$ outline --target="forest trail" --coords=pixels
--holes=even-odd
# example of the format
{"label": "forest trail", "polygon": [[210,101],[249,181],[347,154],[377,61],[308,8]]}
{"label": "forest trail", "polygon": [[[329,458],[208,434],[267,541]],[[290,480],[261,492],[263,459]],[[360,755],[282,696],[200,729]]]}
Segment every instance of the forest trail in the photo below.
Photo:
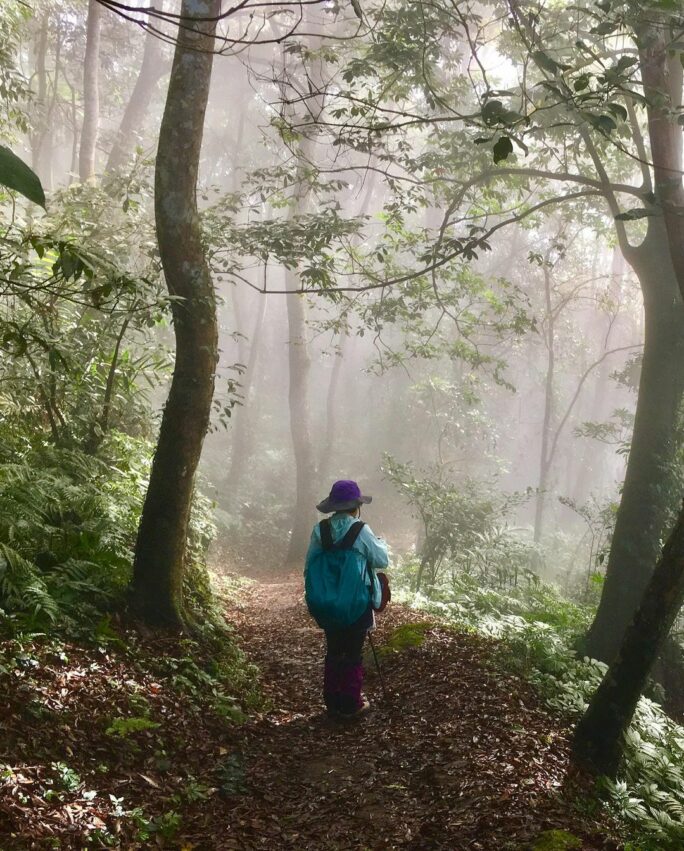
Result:
{"label": "forest trail", "polygon": [[340,726],[325,717],[321,697],[322,635],[306,612],[301,573],[258,578],[229,598],[226,614],[247,657],[257,665],[262,699],[241,724],[236,704],[251,699],[239,690],[253,681],[240,658],[237,668],[246,679],[225,682],[229,692],[218,690],[218,680],[207,674],[217,662],[214,652],[170,635],[105,634],[99,642],[50,641],[47,637],[4,642],[0,661],[0,851],[103,848],[185,851],[357,851],[555,851],[620,849],[607,819],[589,802],[588,785],[570,772],[568,726],[542,708],[539,697],[524,680],[507,671],[506,655],[495,641],[455,630],[395,603],[380,618],[376,638],[389,693],[386,700],[369,663],[367,690],[373,709],[363,720]]}
{"label": "forest trail", "polygon": [[[378,679],[368,664],[367,693],[373,706],[371,713],[356,723],[339,725],[325,718],[321,697],[322,635],[304,609],[301,574],[255,582],[228,617],[236,624],[245,652],[261,668],[262,687],[273,709],[241,729],[239,745],[242,793],[230,799],[225,833],[208,847],[226,849],[395,849],[464,849],[618,849],[620,845],[576,803],[581,782],[569,778],[569,747],[566,727],[541,708],[539,699],[524,681],[502,670],[494,642],[475,635],[459,633],[429,621],[419,613],[394,604],[379,620],[376,642],[381,648],[401,626],[422,621],[422,643],[382,656],[389,695],[384,700]],[[548,831],[565,831],[578,839],[568,844],[545,844],[555,837]]]}

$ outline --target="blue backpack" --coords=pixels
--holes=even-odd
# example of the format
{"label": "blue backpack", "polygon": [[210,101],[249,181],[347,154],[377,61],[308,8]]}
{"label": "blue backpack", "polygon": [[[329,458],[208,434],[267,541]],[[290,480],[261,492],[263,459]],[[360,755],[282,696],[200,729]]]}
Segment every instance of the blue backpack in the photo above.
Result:
{"label": "blue backpack", "polygon": [[363,554],[352,547],[365,524],[361,521],[354,523],[340,541],[333,543],[329,519],[319,523],[322,551],[313,556],[308,565],[305,578],[305,598],[310,613],[322,629],[330,630],[347,628],[362,616],[370,604],[370,591],[365,582],[368,569],[367,561]]}

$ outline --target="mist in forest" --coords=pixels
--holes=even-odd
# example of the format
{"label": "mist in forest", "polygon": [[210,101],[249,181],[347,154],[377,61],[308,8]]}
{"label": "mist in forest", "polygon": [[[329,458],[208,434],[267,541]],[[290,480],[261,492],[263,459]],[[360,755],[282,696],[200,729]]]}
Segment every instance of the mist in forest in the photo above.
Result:
{"label": "mist in forest", "polygon": [[[624,847],[683,847],[684,782],[675,769],[684,760],[684,474],[682,400],[684,389],[684,16],[672,0],[541,3],[524,0],[368,0],[225,4],[218,0],[0,0],[0,668],[8,725],[0,807],[10,841],[91,841],[114,848],[181,842],[182,847],[348,847],[361,808],[368,847]],[[382,784],[383,823],[365,817],[370,773]],[[318,506],[340,479],[345,500],[323,503],[336,517],[324,524]],[[328,809],[322,828],[309,804],[313,788]],[[611,808],[600,818],[593,774]],[[354,720],[358,736],[330,726]]]}
{"label": "mist in forest", "polygon": [[[419,557],[433,514],[428,500],[464,495],[490,509],[468,545],[488,546],[502,532],[525,551],[528,567],[571,588],[588,582],[607,552],[633,426],[644,332],[643,305],[638,280],[621,253],[608,209],[594,199],[586,212],[561,204],[499,229],[437,282],[426,274],[412,285],[377,287],[378,280],[416,264],[416,256],[466,222],[485,230],[515,206],[502,191],[484,202],[467,200],[457,215],[442,189],[410,170],[410,163],[438,153],[429,133],[409,127],[398,152],[394,137],[374,148],[335,130],[334,107],[342,89],[340,74],[355,48],[326,41],[324,35],[350,35],[356,19],[331,5],[306,11],[306,34],[280,44],[229,45],[215,58],[202,144],[199,201],[218,303],[220,335],[214,415],[200,465],[200,489],[215,502],[220,558],[280,566],[288,554],[300,556],[319,501],[336,478],[355,478],[375,499],[364,516],[388,541],[396,557]],[[142,271],[158,264],[152,240],[152,168],[172,58],[170,23],[150,33],[97,4],[57,3],[35,14],[21,43],[22,74],[31,82],[30,131],[21,136],[23,152],[47,187],[79,218],[88,191],[123,215],[134,206],[141,225],[127,261]],[[441,86],[445,89],[470,77],[476,62],[457,33],[442,33]],[[151,380],[152,415],[138,429],[153,438],[167,390],[169,370],[151,367],[133,378],[141,387]],[[128,334],[131,358],[172,349],[169,323],[162,317],[153,330]],[[511,58],[489,46],[481,58],[504,85],[514,86],[519,72]],[[416,82],[402,97],[424,105]],[[275,35],[288,23],[284,14],[270,23]],[[105,197],[112,180],[119,180],[117,193]],[[89,152],[84,150],[86,132],[95,135]],[[108,225],[95,221],[90,237]]]}

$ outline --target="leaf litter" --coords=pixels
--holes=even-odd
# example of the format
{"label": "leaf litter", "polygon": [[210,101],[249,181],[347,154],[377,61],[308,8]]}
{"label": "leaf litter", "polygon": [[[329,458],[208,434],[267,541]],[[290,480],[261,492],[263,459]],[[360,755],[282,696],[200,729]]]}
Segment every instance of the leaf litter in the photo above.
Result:
{"label": "leaf litter", "polygon": [[[117,645],[99,648],[34,641],[28,648],[9,641],[2,649],[0,713],[0,849],[169,848],[202,851],[397,849],[412,851],[497,851],[533,849],[539,838],[567,834],[585,851],[611,851],[622,848],[616,828],[592,803],[592,783],[571,767],[568,722],[549,713],[528,683],[502,669],[496,641],[434,623],[420,613],[395,605],[378,618],[376,637],[387,687],[385,698],[369,659],[366,684],[373,711],[356,724],[337,725],[325,717],[321,697],[322,635],[305,611],[300,575],[255,582],[227,612],[247,656],[258,665],[265,704],[242,725],[219,714],[156,661],[186,652],[171,638],[145,638],[134,655]],[[397,629],[419,623],[420,641],[390,653]]]}

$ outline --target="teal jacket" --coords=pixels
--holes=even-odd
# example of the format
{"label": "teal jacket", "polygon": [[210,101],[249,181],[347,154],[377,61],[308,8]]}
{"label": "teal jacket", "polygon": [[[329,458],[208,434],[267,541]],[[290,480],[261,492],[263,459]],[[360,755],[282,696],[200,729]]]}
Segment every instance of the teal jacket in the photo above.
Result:
{"label": "teal jacket", "polygon": [[[383,569],[389,565],[387,546],[383,539],[376,537],[368,525],[364,525],[352,548],[364,555],[367,563],[373,571]],[[334,542],[341,540],[349,529],[358,519],[344,512],[334,513],[330,518],[332,538]],[[319,525],[317,523],[313,529],[306,559],[305,574],[312,556],[321,552],[322,548]],[[379,606],[381,602],[381,589],[378,581],[374,574],[366,573],[366,583],[370,590],[372,581],[373,607]]]}

